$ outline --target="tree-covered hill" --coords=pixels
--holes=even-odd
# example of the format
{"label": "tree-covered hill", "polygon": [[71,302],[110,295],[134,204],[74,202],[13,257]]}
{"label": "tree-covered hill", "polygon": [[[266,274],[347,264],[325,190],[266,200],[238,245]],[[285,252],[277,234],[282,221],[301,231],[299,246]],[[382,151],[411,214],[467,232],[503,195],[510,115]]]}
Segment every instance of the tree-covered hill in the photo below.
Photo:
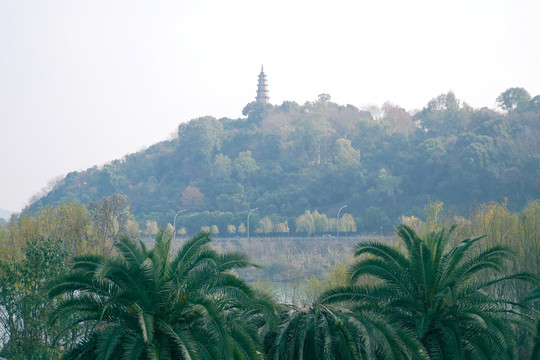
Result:
{"label": "tree-covered hill", "polygon": [[244,107],[244,117],[238,119],[203,117],[179,125],[177,138],[159,143],[145,150],[85,171],[70,173],[42,198],[32,203],[25,211],[31,213],[46,205],[72,200],[88,203],[119,193],[126,194],[133,215],[139,220],[155,220],[163,224],[171,222],[179,209],[187,209],[177,219],[192,232],[214,224],[224,234],[228,225],[242,226],[250,209],[259,208],[252,215],[253,222],[268,219],[271,225],[283,224],[295,231],[295,220],[307,210],[335,218],[338,209],[346,204],[346,213],[353,217],[359,231],[369,231],[397,224],[401,215],[421,215],[425,204],[440,199],[451,212],[460,213],[473,203],[508,200],[510,208],[522,208],[528,201],[540,198],[540,96],[532,97],[522,88],[512,88],[502,93],[497,100],[504,112],[472,108],[449,93],[434,98],[422,110],[412,114],[398,106],[388,103],[370,113],[350,105],[342,106],[330,101],[330,96],[323,94],[315,101],[302,105],[288,101],[278,106],[253,102]]}

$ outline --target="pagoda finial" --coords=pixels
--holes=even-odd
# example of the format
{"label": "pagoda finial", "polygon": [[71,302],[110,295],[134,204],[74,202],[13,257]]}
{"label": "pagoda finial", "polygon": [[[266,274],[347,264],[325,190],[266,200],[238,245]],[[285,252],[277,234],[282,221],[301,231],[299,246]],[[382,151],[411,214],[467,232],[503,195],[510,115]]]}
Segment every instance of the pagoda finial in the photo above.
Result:
{"label": "pagoda finial", "polygon": [[269,103],[269,98],[268,94],[269,94],[266,76],[264,73],[263,65],[261,65],[261,71],[258,78],[258,86],[257,91],[256,102],[267,103]]}

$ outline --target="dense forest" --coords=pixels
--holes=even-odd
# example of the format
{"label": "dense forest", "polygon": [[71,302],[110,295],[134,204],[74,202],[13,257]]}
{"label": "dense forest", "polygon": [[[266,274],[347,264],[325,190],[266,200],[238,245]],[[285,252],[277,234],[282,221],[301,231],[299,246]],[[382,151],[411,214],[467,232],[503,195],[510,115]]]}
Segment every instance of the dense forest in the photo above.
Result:
{"label": "dense forest", "polygon": [[[473,109],[450,92],[434,98],[421,110],[413,113],[389,103],[363,111],[351,105],[342,106],[332,102],[329,95],[321,94],[316,101],[300,105],[289,100],[278,106],[254,102],[242,109],[245,117],[237,119],[201,117],[179,125],[177,138],[156,144],[145,150],[85,171],[69,173],[24,210],[31,215],[46,205],[76,200],[84,204],[96,203],[104,197],[124,193],[130,206],[129,212],[140,222],[150,220],[162,225],[172,222],[178,210],[187,209],[177,217],[188,234],[213,225],[214,234],[245,233],[246,217],[250,209],[259,208],[252,213],[253,233],[328,233],[336,230],[335,216],[342,205],[347,205],[342,214],[349,226],[341,225],[343,231],[369,232],[392,229],[403,215],[423,217],[426,204],[440,199],[449,213],[462,214],[475,204],[507,199],[508,206],[515,211],[523,208],[527,202],[540,197],[540,95],[533,98],[523,88],[510,88],[497,98],[501,113],[485,108]],[[318,227],[301,224],[303,216],[324,218],[326,223]]]}

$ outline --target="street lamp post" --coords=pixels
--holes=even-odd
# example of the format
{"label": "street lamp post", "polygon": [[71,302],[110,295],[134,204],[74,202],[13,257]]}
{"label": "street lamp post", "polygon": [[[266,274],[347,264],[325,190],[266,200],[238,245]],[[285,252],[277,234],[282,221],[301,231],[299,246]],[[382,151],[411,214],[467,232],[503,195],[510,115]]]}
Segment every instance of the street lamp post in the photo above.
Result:
{"label": "street lamp post", "polygon": [[176,218],[180,213],[185,211],[187,209],[182,209],[178,211],[175,215],[173,222],[173,233],[175,237],[176,231]]}
{"label": "street lamp post", "polygon": [[251,209],[249,213],[248,212],[247,221],[247,240],[249,241],[250,230],[249,229],[249,220],[250,216],[253,211],[258,210],[258,206],[257,208]]}
{"label": "street lamp post", "polygon": [[342,206],[338,211],[337,216],[336,228],[337,234],[337,238],[339,238],[339,231],[340,217],[340,213],[342,209],[347,207],[347,205]]}

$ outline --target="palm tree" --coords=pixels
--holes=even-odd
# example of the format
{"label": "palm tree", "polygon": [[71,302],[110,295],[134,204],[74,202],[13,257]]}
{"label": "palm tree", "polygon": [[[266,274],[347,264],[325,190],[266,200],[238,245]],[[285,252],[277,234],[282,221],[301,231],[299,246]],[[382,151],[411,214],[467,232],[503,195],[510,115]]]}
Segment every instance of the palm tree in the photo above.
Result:
{"label": "palm tree", "polygon": [[65,356],[70,359],[256,359],[261,357],[262,349],[259,338],[260,329],[267,325],[262,314],[272,314],[272,304],[268,299],[261,297],[233,272],[234,269],[254,266],[244,254],[236,253],[219,254],[209,246],[210,239],[208,232],[201,232],[185,243],[173,258],[170,254],[172,234],[161,231],[156,238],[155,247],[149,251],[142,242],[137,244],[125,237],[115,245],[120,256],[110,257],[90,255],[76,258],[71,273],[55,281],[48,296],[61,298],[52,316],[52,323],[62,318],[70,318],[70,329],[82,329],[75,338],[76,344]]}
{"label": "palm tree", "polygon": [[533,345],[530,360],[540,360],[540,311],[538,311],[540,304],[540,287],[535,288],[529,296],[524,300],[525,303],[529,302],[532,304],[531,308],[533,311],[533,315],[536,319],[536,327],[534,336],[533,341]]}
{"label": "palm tree", "polygon": [[[491,295],[488,289],[493,285],[515,280],[532,280],[533,276],[526,274],[505,275],[505,261],[511,254],[508,249],[498,246],[481,251],[472,248],[481,238],[463,240],[455,246],[451,246],[451,234],[454,228],[430,234],[421,239],[412,228],[403,225],[398,227],[398,234],[401,241],[401,249],[377,242],[359,243],[355,249],[355,254],[359,259],[350,269],[351,285],[329,291],[322,296],[323,300],[330,303],[350,302],[357,305],[356,309],[374,308],[399,322],[416,334],[428,352],[431,359],[516,359],[513,328],[516,324],[524,325],[512,302]],[[359,279],[376,279],[373,285],[358,284]]]}
{"label": "palm tree", "polygon": [[281,323],[274,335],[267,354],[267,360],[290,359],[323,360],[340,359],[426,359],[423,349],[412,333],[395,323],[391,323],[388,316],[368,310],[352,311],[346,307],[318,302],[310,306],[305,306],[298,308],[291,306],[286,306],[281,317]]}

